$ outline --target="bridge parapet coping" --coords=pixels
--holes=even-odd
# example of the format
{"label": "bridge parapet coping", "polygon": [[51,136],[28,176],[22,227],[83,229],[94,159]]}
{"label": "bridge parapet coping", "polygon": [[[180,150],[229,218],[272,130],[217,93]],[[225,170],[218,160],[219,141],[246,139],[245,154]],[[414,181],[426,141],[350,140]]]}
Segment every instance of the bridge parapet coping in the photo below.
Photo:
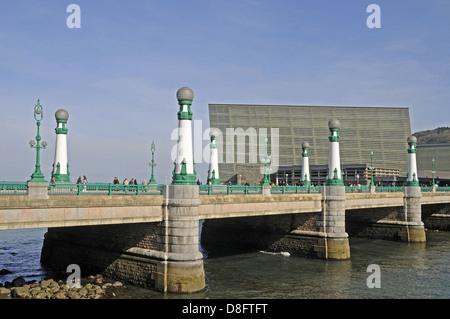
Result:
{"label": "bridge parapet coping", "polygon": [[245,195],[239,194],[234,195],[216,194],[212,194],[210,195],[200,195],[201,204],[216,204],[239,203],[257,203],[280,202],[307,201],[310,200],[321,200],[322,197],[321,194],[273,194],[270,196],[261,196],[261,194],[249,194]]}
{"label": "bridge parapet coping", "polygon": [[15,195],[13,196],[0,196],[0,210],[17,209],[23,209],[30,208],[34,209],[57,208],[68,208],[109,207],[147,206],[162,206],[162,195],[144,196],[135,196],[119,195],[115,196],[101,195],[73,196],[74,195],[50,195],[48,199],[30,199],[25,195]]}

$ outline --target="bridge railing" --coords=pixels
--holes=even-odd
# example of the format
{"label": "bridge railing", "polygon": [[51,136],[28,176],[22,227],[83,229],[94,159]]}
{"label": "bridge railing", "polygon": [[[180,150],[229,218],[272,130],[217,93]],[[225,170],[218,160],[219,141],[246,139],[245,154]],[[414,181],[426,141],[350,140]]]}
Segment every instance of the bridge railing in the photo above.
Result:
{"label": "bridge railing", "polygon": [[102,195],[143,195],[162,194],[162,185],[158,184],[146,185],[129,185],[105,183],[72,184],[56,183],[58,184],[50,184],[48,190],[48,195],[87,195],[91,194]]}
{"label": "bridge railing", "polygon": [[404,188],[401,186],[377,186],[375,190],[377,192],[403,192]]}
{"label": "bridge railing", "polygon": [[[450,187],[448,186],[437,186],[436,189],[436,191],[450,191]],[[421,186],[421,191],[424,192],[431,192],[433,191],[433,187],[431,186],[423,186],[422,188]]]}
{"label": "bridge railing", "polygon": [[320,193],[321,191],[321,187],[319,186],[297,186],[294,185],[290,186],[272,186],[271,189],[271,193],[274,194],[293,194],[312,193]]}
{"label": "bridge railing", "polygon": [[210,185],[199,185],[199,190],[200,194],[261,194],[262,191],[262,187],[257,185]]}
{"label": "bridge railing", "polygon": [[27,195],[28,193],[28,187],[26,182],[10,182],[2,181],[4,182],[0,182],[0,195]]}
{"label": "bridge railing", "polygon": [[[129,185],[105,183],[90,183],[86,184],[58,183],[54,184],[50,183],[48,189],[48,195],[87,195],[91,194],[116,195],[151,195],[162,194],[163,185],[159,184],[149,185]],[[262,194],[262,187],[257,185],[200,185],[199,190],[200,194]],[[290,194],[317,193],[321,193],[321,186],[271,186],[271,194]],[[28,187],[26,182],[8,182],[4,181],[0,183],[0,195],[28,195]],[[376,193],[389,192],[403,192],[404,188],[400,186],[376,186]],[[370,186],[345,186],[346,193],[361,193],[370,192]],[[450,192],[450,187],[446,186],[436,187],[436,191],[446,191]],[[422,192],[433,192],[433,187],[421,187]]]}

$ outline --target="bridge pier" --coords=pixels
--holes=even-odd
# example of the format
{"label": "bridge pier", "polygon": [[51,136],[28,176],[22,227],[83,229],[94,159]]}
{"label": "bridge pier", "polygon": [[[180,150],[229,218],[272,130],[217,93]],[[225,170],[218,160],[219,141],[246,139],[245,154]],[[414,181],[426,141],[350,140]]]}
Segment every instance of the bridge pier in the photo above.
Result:
{"label": "bridge pier", "polygon": [[159,262],[155,276],[155,288],[164,292],[189,293],[201,291],[205,288],[205,280],[203,264],[203,256],[199,250],[199,219],[198,208],[200,204],[199,193],[199,189],[197,185],[165,185],[163,192],[163,220],[158,226],[157,247],[160,252],[163,252],[164,260]]}
{"label": "bridge pier", "polygon": [[319,228],[319,238],[317,246],[315,246],[315,250],[317,253],[317,257],[325,259],[350,259],[350,250],[348,236],[345,230],[345,202],[346,198],[345,193],[345,187],[341,186],[323,186],[323,209],[316,223]]}
{"label": "bridge pier", "polygon": [[330,144],[327,185],[322,188],[323,208],[320,218],[317,222],[318,230],[323,234],[323,238],[319,240],[319,244],[316,248],[318,257],[326,259],[350,259],[350,250],[348,238],[345,228],[345,215],[346,201],[345,188],[343,180],[343,174],[340,159],[339,143],[340,139],[339,132],[340,122],[336,119],[331,119],[328,124],[330,132],[329,140]]}
{"label": "bridge pier", "polygon": [[416,156],[417,149],[416,148],[417,139],[414,135],[407,138],[408,147],[408,173],[406,182],[406,186],[404,189],[404,207],[399,216],[401,220],[405,222],[405,224],[399,234],[402,241],[411,242],[426,242],[425,230],[421,214],[421,188],[419,184],[418,179]]}
{"label": "bridge pier", "polygon": [[426,238],[424,224],[422,221],[421,206],[421,188],[418,186],[413,187],[405,187],[404,194],[404,206],[401,210],[399,215],[400,219],[404,224],[398,234],[401,241],[410,242],[425,242]]}

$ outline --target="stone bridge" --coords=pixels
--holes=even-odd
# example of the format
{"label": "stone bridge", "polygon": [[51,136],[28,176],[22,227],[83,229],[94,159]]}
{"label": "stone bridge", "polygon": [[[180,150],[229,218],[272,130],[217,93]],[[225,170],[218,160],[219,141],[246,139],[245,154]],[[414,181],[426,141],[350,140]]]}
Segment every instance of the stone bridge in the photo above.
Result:
{"label": "stone bridge", "polygon": [[272,194],[268,197],[261,194],[219,194],[199,195],[199,186],[183,185],[165,185],[161,195],[50,195],[45,199],[32,199],[25,195],[0,195],[0,229],[49,228],[45,236],[41,257],[42,264],[64,271],[69,264],[78,264],[84,271],[100,272],[142,286],[154,288],[166,292],[192,292],[204,289],[203,255],[199,252],[199,239],[206,248],[237,246],[272,251],[289,251],[292,255],[326,259],[350,259],[348,236],[364,236],[409,242],[422,242],[426,240],[424,224],[430,228],[437,227],[447,231],[450,218],[450,192],[427,192],[410,194],[410,187],[401,192],[371,193],[345,193],[344,187],[323,187],[321,193],[293,194]]}
{"label": "stone bridge", "polygon": [[[67,195],[50,195],[48,199],[31,199],[24,195],[5,195],[0,197],[0,230],[31,228],[42,228],[120,224],[161,222],[163,218],[163,195],[145,195],[141,196],[125,195],[85,195],[81,196]],[[323,193],[314,194],[273,194],[269,196],[263,196],[259,194],[228,194],[222,194],[200,195],[199,219],[210,219],[295,214],[322,212],[324,203]],[[403,192],[384,192],[382,193],[346,193],[345,211],[391,207],[404,207],[404,197]],[[444,204],[450,204],[450,192],[422,192],[421,205]]]}

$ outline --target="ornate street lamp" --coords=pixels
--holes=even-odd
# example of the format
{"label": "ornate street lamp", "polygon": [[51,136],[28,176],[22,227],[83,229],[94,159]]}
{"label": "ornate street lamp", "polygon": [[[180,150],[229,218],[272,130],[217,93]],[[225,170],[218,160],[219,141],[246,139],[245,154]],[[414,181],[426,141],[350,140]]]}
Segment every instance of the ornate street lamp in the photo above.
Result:
{"label": "ornate street lamp", "polygon": [[43,148],[44,150],[47,145],[47,141],[43,141],[40,144],[41,138],[40,133],[39,127],[40,129],[40,123],[43,117],[43,107],[40,103],[39,98],[34,108],[34,117],[36,121],[37,128],[37,132],[36,141],[31,139],[29,143],[31,148],[36,148],[36,159],[35,170],[30,179],[29,182],[48,182],[44,178],[44,176],[40,168],[40,149]]}
{"label": "ornate street lamp", "polygon": [[151,178],[149,182],[149,184],[157,184],[155,179],[154,176],[154,166],[156,166],[156,164],[154,160],[155,144],[153,140],[152,143],[151,147],[152,155],[152,159],[151,163],[148,164],[151,165],[152,169],[151,174]]}

